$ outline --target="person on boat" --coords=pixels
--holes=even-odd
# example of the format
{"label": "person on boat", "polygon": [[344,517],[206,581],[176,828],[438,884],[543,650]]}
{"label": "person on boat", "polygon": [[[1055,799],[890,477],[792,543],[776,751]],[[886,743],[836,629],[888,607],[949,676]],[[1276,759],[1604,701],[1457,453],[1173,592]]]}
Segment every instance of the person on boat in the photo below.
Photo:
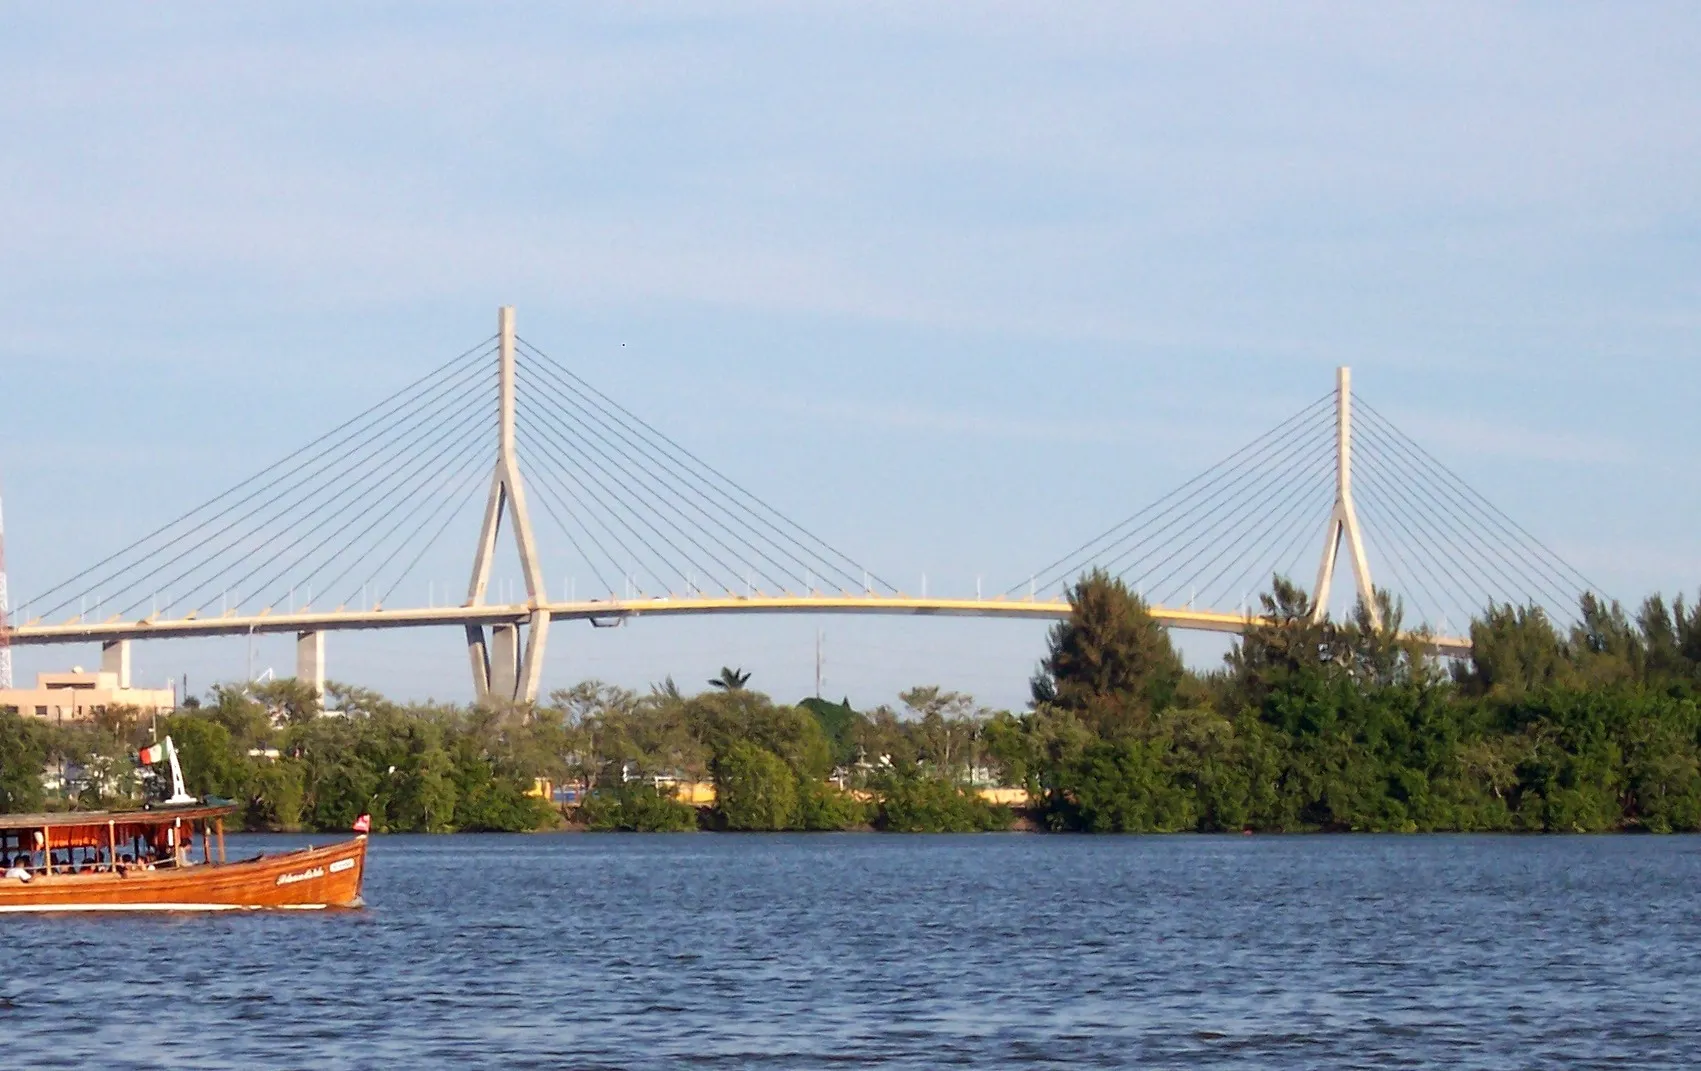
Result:
{"label": "person on boat", "polygon": [[25,864],[31,860],[24,856],[19,856],[11,861],[4,873],[4,878],[28,882],[32,880],[32,875]]}

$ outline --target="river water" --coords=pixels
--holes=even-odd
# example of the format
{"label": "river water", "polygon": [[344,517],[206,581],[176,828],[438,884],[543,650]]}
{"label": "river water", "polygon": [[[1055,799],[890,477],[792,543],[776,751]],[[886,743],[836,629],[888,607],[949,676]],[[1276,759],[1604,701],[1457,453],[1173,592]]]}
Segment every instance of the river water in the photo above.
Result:
{"label": "river water", "polygon": [[[22,1068],[266,1068],[1083,1067],[1689,1067],[1701,1065],[1701,838],[1371,837],[756,836],[670,835],[375,837],[370,850],[364,912],[316,914],[0,918],[0,1066]],[[232,854],[294,846],[298,838],[233,838]]]}

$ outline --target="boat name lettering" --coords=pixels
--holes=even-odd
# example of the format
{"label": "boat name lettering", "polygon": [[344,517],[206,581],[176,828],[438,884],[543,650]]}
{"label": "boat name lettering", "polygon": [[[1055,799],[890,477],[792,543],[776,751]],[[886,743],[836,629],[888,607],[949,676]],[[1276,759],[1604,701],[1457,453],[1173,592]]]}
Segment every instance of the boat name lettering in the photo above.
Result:
{"label": "boat name lettering", "polygon": [[353,868],[355,861],[351,858],[344,858],[331,863],[328,870],[332,873],[338,873]]}
{"label": "boat name lettering", "polygon": [[280,875],[276,881],[276,885],[282,886],[325,876],[325,870],[321,867],[313,867],[301,872]]}

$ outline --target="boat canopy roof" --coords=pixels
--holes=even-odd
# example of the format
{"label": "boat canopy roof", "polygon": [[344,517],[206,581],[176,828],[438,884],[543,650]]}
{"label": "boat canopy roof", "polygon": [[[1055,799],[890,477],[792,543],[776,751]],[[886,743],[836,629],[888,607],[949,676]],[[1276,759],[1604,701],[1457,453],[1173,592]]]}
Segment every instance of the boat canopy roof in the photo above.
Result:
{"label": "boat canopy roof", "polygon": [[0,814],[0,830],[34,830],[73,827],[105,826],[109,823],[127,827],[168,825],[179,820],[197,820],[221,817],[231,814],[238,808],[235,804],[191,805],[144,810],[116,812],[99,811],[23,814]]}

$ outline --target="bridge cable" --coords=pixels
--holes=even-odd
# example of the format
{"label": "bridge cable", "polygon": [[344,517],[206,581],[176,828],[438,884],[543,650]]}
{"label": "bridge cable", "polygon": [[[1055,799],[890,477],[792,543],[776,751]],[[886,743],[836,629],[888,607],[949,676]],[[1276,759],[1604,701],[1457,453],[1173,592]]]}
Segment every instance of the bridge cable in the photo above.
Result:
{"label": "bridge cable", "polygon": [[[667,501],[668,490],[658,486],[641,467],[630,460],[630,455],[611,442],[596,429],[580,424],[568,424],[565,420],[557,421],[546,409],[541,411],[566,438],[574,437],[574,428],[586,428],[601,443],[618,452],[625,461],[617,461],[598,446],[582,438],[578,440],[585,448],[594,452],[619,471],[642,483],[642,491],[659,509],[670,508],[684,523],[678,527],[684,538],[718,565],[736,576],[738,570],[724,560],[712,549],[703,545],[690,531],[694,524],[677,505],[670,505]],[[759,570],[767,582],[783,588],[783,583],[774,579],[764,571]],[[737,554],[710,533],[709,537],[730,553]],[[543,380],[528,380],[536,385],[542,385]]]}
{"label": "bridge cable", "polygon": [[1439,554],[1431,552],[1431,558],[1445,557],[1453,568],[1441,565],[1443,575],[1466,573],[1488,600],[1494,600],[1496,590],[1516,592],[1519,586],[1467,546],[1462,545],[1456,534],[1438,533],[1426,525],[1422,518],[1438,516],[1443,510],[1439,503],[1430,502],[1425,505],[1415,502],[1400,483],[1392,478],[1385,479],[1371,452],[1365,452],[1365,456],[1373,462],[1359,468],[1360,484],[1379,495],[1407,520],[1413,531],[1419,534],[1418,546],[1431,545],[1448,548]]}
{"label": "bridge cable", "polygon": [[[440,421],[460,408],[464,387],[440,403],[435,410],[416,415],[390,439],[347,464],[333,475],[319,480],[295,498],[275,506],[269,514],[232,539],[199,566],[190,568],[185,577],[205,568],[237,570],[274,543],[295,533],[294,538],[226,587],[242,588],[256,573],[307,539],[312,532],[295,532],[301,524],[313,522],[329,509],[331,515],[319,523],[322,528],[354,512],[356,516],[386,500],[374,497],[395,478],[397,470],[384,468],[393,460],[406,464],[405,458],[419,456],[420,449],[434,449],[457,434],[470,434],[480,421],[476,412],[468,411],[457,423],[445,427]],[[190,589],[189,596],[210,586],[222,573],[216,572]],[[242,547],[240,559],[221,566],[218,559],[235,548]],[[285,568],[285,573],[306,561],[300,557]],[[270,585],[270,580],[253,597],[263,596]],[[269,525],[281,521],[280,525],[262,538]],[[205,610],[212,602],[211,595],[198,610]],[[354,545],[334,553],[332,561]],[[239,606],[247,601],[239,592]],[[313,578],[301,578],[304,585]]]}
{"label": "bridge cable", "polygon": [[1448,566],[1444,560],[1448,555],[1436,545],[1435,537],[1423,533],[1421,522],[1408,513],[1406,505],[1383,488],[1379,475],[1374,476],[1366,469],[1363,477],[1356,482],[1355,498],[1373,509],[1372,521],[1377,516],[1386,517],[1404,540],[1404,544],[1409,550],[1415,576],[1434,609],[1443,616],[1433,624],[1446,627],[1446,614],[1461,615],[1468,621],[1475,613],[1469,602],[1449,593],[1450,585],[1445,581],[1452,578],[1461,570]]}
{"label": "bridge cable", "polygon": [[[1217,586],[1237,564],[1251,558],[1251,562],[1230,584],[1224,597],[1232,597],[1233,589],[1240,586],[1242,579],[1258,562],[1256,536],[1275,534],[1275,542],[1279,543],[1296,527],[1306,526],[1306,513],[1318,510],[1322,503],[1308,500],[1307,489],[1315,493],[1323,486],[1333,462],[1333,452],[1327,451],[1315,461],[1310,472],[1301,473],[1298,483],[1290,482],[1270,506],[1269,515],[1261,516],[1255,511],[1249,512],[1250,525],[1246,525],[1227,551],[1221,552],[1185,580],[1185,586],[1206,592],[1208,605],[1216,603]],[[1208,568],[1227,558],[1217,573],[1201,584],[1198,579]],[[1281,506],[1284,496],[1288,500],[1285,510]]]}
{"label": "bridge cable", "polygon": [[[475,478],[480,473],[490,474],[493,458],[489,443],[475,440],[422,484],[413,506],[405,511],[397,509],[390,525],[373,543],[374,550],[381,548],[407,526],[415,524],[422,512],[427,513],[427,525],[447,501],[458,494],[462,482]],[[379,574],[398,556],[402,553],[420,529],[414,526],[363,582],[358,590],[364,591],[376,585]],[[344,566],[340,572],[325,583],[326,590],[334,590],[339,583],[364,560],[363,556]],[[431,487],[451,482],[456,489],[448,495],[432,495]],[[355,591],[341,600],[341,605],[347,605],[353,600]],[[358,540],[361,536],[355,535],[350,542]]]}
{"label": "bridge cable", "polygon": [[[585,480],[540,445],[543,440],[526,426],[521,426],[518,433],[524,450],[533,457],[543,459],[544,464],[532,466],[533,473],[557,481],[557,490],[569,515],[580,519],[581,528],[603,554],[612,568],[619,571],[628,585],[632,583],[639,557],[614,529],[609,517],[630,531],[630,526],[612,512],[593,509],[587,504],[580,510],[582,500],[588,497],[594,503],[598,496],[587,485]],[[583,519],[587,515],[621,553],[617,555],[609,552]],[[609,592],[611,598],[620,598],[610,585]],[[596,573],[595,563],[587,558],[587,562]]]}
{"label": "bridge cable", "polygon": [[[1397,455],[1380,438],[1381,433],[1368,421],[1365,426],[1366,440],[1379,452],[1371,455],[1373,465],[1380,475],[1382,466],[1387,465],[1387,480],[1406,501],[1405,490],[1410,487],[1413,497],[1423,500],[1421,504],[1412,504],[1418,514],[1439,518],[1451,523],[1445,538],[1457,552],[1479,562],[1492,563],[1498,554],[1504,560],[1509,560],[1524,583],[1533,585],[1548,597],[1556,597],[1556,605],[1565,606],[1564,596],[1557,596],[1552,586],[1553,576],[1549,569],[1527,567],[1524,554],[1515,546],[1491,547],[1467,516],[1460,515],[1456,503],[1451,501],[1444,490],[1437,490],[1424,473],[1401,466]],[[1506,574],[1501,567],[1491,566],[1508,593],[1527,598],[1529,590]],[[1385,450],[1392,458],[1383,456]]]}
{"label": "bridge cable", "polygon": [[[1227,532],[1220,531],[1219,523],[1212,519],[1234,504],[1232,500],[1226,500],[1203,519],[1208,522],[1202,530],[1185,544],[1173,550],[1164,558],[1150,565],[1142,577],[1148,577],[1158,569],[1175,562],[1171,569],[1148,588],[1155,596],[1162,591],[1166,605],[1171,597],[1168,584],[1182,571],[1197,564],[1198,558],[1181,557],[1215,536],[1237,540],[1249,523],[1252,532],[1257,533],[1261,510],[1271,502],[1312,482],[1322,474],[1332,452],[1327,445],[1311,444],[1313,448],[1309,454],[1302,453],[1295,456],[1292,464],[1260,491],[1253,491],[1254,501],[1245,507],[1237,519],[1232,511],[1225,519],[1230,526]],[[1220,560],[1220,550],[1218,556],[1207,559],[1188,579],[1192,580]]]}
{"label": "bridge cable", "polygon": [[[295,498],[264,503],[212,533],[203,535],[199,540],[120,588],[120,592],[135,590],[138,586],[205,547],[209,543],[253,521],[258,514],[271,511],[259,524],[264,525],[283,516],[320,492],[325,480]],[[404,436],[414,433],[426,422],[455,406],[462,395],[467,376],[449,382],[430,400],[438,403],[436,409],[423,416],[416,414],[401,415],[363,437],[355,449],[366,447],[379,435],[399,431]],[[329,466],[308,472],[282,492],[286,497],[316,478],[334,471],[342,478],[395,446],[391,441],[360,454],[345,449]],[[222,555],[245,541],[256,529],[248,527],[205,559],[163,586],[167,591],[195,573],[216,563]],[[128,615],[141,604],[139,599],[122,610],[121,614]],[[161,548],[162,552],[189,538],[187,534]],[[207,584],[209,579],[190,589],[190,595]]]}
{"label": "bridge cable", "polygon": [[[587,430],[620,454],[627,464],[623,466],[644,477],[652,488],[659,485],[666,495],[682,491],[711,505],[715,504],[698,485],[699,479],[683,469],[677,469],[655,453],[640,439],[626,439],[627,443],[648,459],[664,466],[657,474],[661,480],[650,479],[651,473],[628,449],[610,441],[595,428],[585,424],[574,424]],[[744,551],[751,551],[791,579],[807,584],[807,579],[792,572],[793,568],[775,559],[762,548],[762,542],[771,543],[780,554],[792,558],[795,565],[803,565],[805,573],[817,570],[809,563],[786,551],[746,521],[740,521],[758,542],[744,544]],[[571,406],[582,416],[615,433],[619,427],[602,414],[578,401],[569,386],[558,386],[541,374],[538,382],[558,400]],[[742,539],[723,518],[705,509],[690,499],[683,500],[693,511],[737,541]],[[729,553],[737,556],[741,552],[711,530],[703,533]],[[784,590],[785,584],[763,570],[759,570],[768,582]],[[675,504],[673,510],[687,526],[695,523]],[[828,564],[830,572],[837,568],[828,563],[819,561],[813,564]]]}
{"label": "bridge cable", "polygon": [[1315,527],[1315,519],[1307,517],[1309,504],[1301,497],[1296,497],[1292,506],[1271,528],[1277,533],[1272,544],[1280,548],[1273,556],[1261,563],[1257,556],[1244,555],[1245,566],[1224,587],[1210,591],[1210,604],[1216,605],[1239,594],[1242,611],[1250,613],[1253,606],[1253,593],[1248,585],[1262,564],[1272,577],[1285,576],[1279,564],[1292,549],[1295,540]]}
{"label": "bridge cable", "polygon": [[[239,605],[251,598],[259,598],[293,570],[306,563],[331,541],[343,535],[329,523],[352,511],[357,513],[372,512],[378,515],[349,545],[361,538],[384,517],[379,508],[392,500],[399,491],[408,489],[405,482],[380,494],[379,490],[394,479],[393,472],[379,475],[377,485],[365,490],[361,486],[372,477],[365,477],[300,519],[309,522],[334,505],[336,511],[319,526],[332,528],[315,544],[255,588],[251,596],[244,597]],[[401,476],[402,481],[412,480],[423,466],[439,461],[443,454],[454,449],[458,436],[470,433],[485,420],[476,418],[465,420],[438,433],[419,453],[432,451]],[[315,529],[310,527],[253,567],[232,585],[240,589],[261,570],[301,544]],[[347,552],[345,548],[337,551],[303,580],[310,581],[330,562]]]}
{"label": "bridge cable", "polygon": [[[442,536],[455,518],[460,515],[475,498],[480,484],[479,476],[483,475],[480,469],[474,468],[470,476],[455,492],[460,495],[458,505],[449,510],[431,537],[424,542],[409,563],[396,577],[380,598],[380,604],[387,604],[390,597],[405,578],[409,576],[430,549]],[[456,498],[452,496],[444,498],[443,505],[455,505]],[[428,525],[437,518],[435,514],[426,521]],[[376,582],[377,570],[372,576]]]}
{"label": "bridge cable", "polygon": [[[565,483],[577,486],[593,503],[605,506],[602,511],[587,510],[588,514],[597,520],[625,557],[623,561],[611,558],[611,564],[619,567],[627,584],[635,586],[639,572],[646,573],[664,590],[669,584],[662,574],[685,573],[677,565],[655,548],[629,519],[613,507],[618,506],[628,514],[641,521],[640,517],[603,483],[597,474],[572,457],[554,455],[539,448],[533,452],[555,464]],[[609,524],[610,519],[621,527],[649,553],[649,558],[635,551]],[[535,444],[543,442],[542,436],[551,434],[545,429],[528,435],[528,441]],[[654,566],[658,561],[662,568],[659,573]],[[637,591],[643,591],[643,585],[637,585]]]}
{"label": "bridge cable", "polygon": [[[1132,557],[1133,561],[1119,571],[1118,575],[1124,576],[1149,559],[1145,556],[1134,557],[1141,549],[1174,532],[1175,538],[1186,538],[1198,531],[1201,525],[1209,526],[1221,511],[1232,504],[1232,496],[1250,481],[1264,476],[1269,468],[1285,466],[1302,456],[1307,447],[1317,447],[1316,439],[1322,428],[1299,428],[1271,444],[1251,463],[1259,467],[1247,467],[1244,463],[1237,475],[1202,487],[1148,522],[1148,526],[1130,534],[1124,541],[1141,532],[1141,538],[1104,563],[1105,569],[1115,571],[1120,563]],[[1178,514],[1160,527],[1151,528],[1167,515],[1187,505],[1201,495],[1206,496],[1194,512]],[[1155,568],[1168,563],[1173,557],[1173,553],[1150,567]]]}
{"label": "bridge cable", "polygon": [[[1045,588],[1049,590],[1092,563],[1114,571],[1117,565],[1169,533],[1180,523],[1184,534],[1191,532],[1199,522],[1201,515],[1197,510],[1208,512],[1248,481],[1262,475],[1272,462],[1278,464],[1288,459],[1296,449],[1321,433],[1323,413],[1320,409],[1313,419],[1314,427],[1299,426],[1263,443],[1257,452],[1188,491],[1186,495],[1173,499],[1162,509],[1096,552],[1092,558],[1046,578]],[[1105,556],[1118,547],[1122,548],[1107,560]],[[1135,567],[1131,565],[1121,570],[1124,575]],[[1146,559],[1136,556],[1135,563]]]}
{"label": "bridge cable", "polygon": [[[1375,410],[1366,403],[1361,406],[1371,418],[1368,426],[1388,440],[1394,452],[1429,472],[1439,486],[1446,490],[1449,497],[1498,530],[1507,540],[1541,565],[1545,574],[1565,587],[1578,583],[1583,591],[1601,591],[1600,587],[1527,531]],[[1529,555],[1530,547],[1537,552]]]}
{"label": "bridge cable", "polygon": [[[320,462],[334,453],[338,455],[330,467],[347,462],[352,441],[355,449],[407,419],[407,409],[397,409],[339,438],[314,455],[279,474],[238,501],[230,503],[201,523],[205,525],[214,523],[304,470],[319,464],[319,469],[311,471],[286,490],[286,494],[327,467]],[[167,542],[128,562],[94,582],[79,594],[85,596],[145,565],[150,560],[168,552],[199,536],[199,543],[190,544],[191,549],[156,565],[146,575],[130,577],[113,592],[121,602],[123,595],[182,559],[186,555],[218,535],[242,524],[267,506],[262,503],[211,536],[207,536],[203,530],[194,529],[178,534]],[[420,394],[429,397],[432,391],[453,391],[457,381],[451,378],[443,385],[427,388]],[[70,599],[51,608],[48,613],[55,613],[77,597],[73,595]],[[122,611],[128,614],[138,603]],[[226,495],[221,495],[212,500],[214,504]],[[115,555],[105,560],[109,563],[119,556]],[[410,399],[407,404],[412,405],[418,399]],[[84,570],[84,576],[92,570]]]}
{"label": "bridge cable", "polygon": [[[412,382],[251,476],[51,587],[33,596],[28,602],[38,603],[139,548],[298,457],[330,441],[375,413],[400,401],[458,365],[494,341],[493,336],[433,369]],[[69,603],[59,603],[45,612],[51,616]],[[253,491],[248,498],[265,492],[271,484]],[[106,581],[98,581],[91,587],[97,587]]]}
{"label": "bridge cable", "polygon": [[[1431,623],[1431,612],[1444,610],[1448,604],[1447,600],[1438,598],[1427,582],[1425,573],[1416,557],[1417,548],[1409,540],[1403,544],[1391,534],[1396,521],[1390,520],[1386,529],[1381,518],[1392,515],[1386,512],[1379,497],[1374,495],[1359,495],[1355,493],[1355,505],[1369,508],[1360,510],[1360,517],[1364,521],[1365,535],[1379,547],[1384,558],[1396,572],[1395,579],[1403,590],[1408,587],[1407,578],[1421,591],[1426,602],[1417,607],[1420,620],[1427,624]],[[1400,531],[1405,532],[1403,524],[1398,524]],[[1367,484],[1359,490],[1370,490]],[[1386,540],[1380,538],[1385,534],[1389,535]],[[1403,545],[1405,554],[1399,550]]]}
{"label": "bridge cable", "polygon": [[[1209,468],[1169,491],[1128,517],[1037,571],[1036,576],[1050,576],[1058,567],[1070,562],[1078,563],[1061,571],[1060,576],[1073,576],[1083,562],[1079,556],[1115,535],[1119,531],[1197,483],[1210,479],[1221,469],[1234,463],[1244,455],[1263,446],[1265,441],[1281,434],[1292,425],[1312,416],[1335,396],[1331,392],[1306,406],[1286,420],[1258,436]],[[1024,584],[1018,583],[1005,592],[1006,596],[1017,593]],[[1085,561],[1089,561],[1100,552],[1094,551]],[[1046,584],[1047,590],[1055,580]]]}
{"label": "bridge cable", "polygon": [[[553,498],[562,503],[562,510],[569,516],[578,517],[567,503],[572,499],[571,493],[562,495],[545,479],[546,471],[540,467],[529,467],[530,474],[535,480],[528,478],[528,485],[540,487],[549,496],[541,499],[548,513],[562,529],[574,549],[590,568],[597,581],[612,598],[615,594],[613,586],[609,584],[591,557],[583,551],[565,520],[555,512],[549,498]],[[603,546],[583,520],[579,520],[579,527],[587,538],[610,563],[618,564],[615,558]],[[523,444],[529,440],[528,432],[522,430],[517,433],[518,440]]]}
{"label": "bridge cable", "polygon": [[[617,505],[675,553],[681,556],[692,569],[702,569],[701,565],[687,552],[681,548],[646,515],[633,507],[607,485],[603,477],[616,484],[622,483],[618,475],[588,456],[573,451],[565,439],[557,436],[557,430],[563,436],[567,435],[553,419],[546,418],[546,425],[541,428],[542,432],[570,455],[564,459],[589,476],[603,492],[611,513],[661,562],[667,572],[677,574],[683,582],[689,574],[687,570],[679,568],[677,563],[660,552],[644,535],[614,512],[613,506]],[[670,583],[646,564],[646,570],[664,591],[670,590]]]}
{"label": "bridge cable", "polygon": [[[1366,438],[1372,447],[1371,466],[1379,475],[1384,464],[1390,464],[1389,482],[1402,498],[1408,486],[1415,496],[1423,499],[1432,517],[1441,518],[1455,526],[1449,540],[1454,548],[1486,566],[1485,571],[1495,572],[1505,591],[1528,598],[1529,591],[1506,572],[1505,566],[1496,564],[1496,553],[1469,520],[1461,516],[1456,507],[1421,474],[1405,470],[1403,478],[1380,453],[1389,448],[1381,441],[1381,432],[1367,422],[1365,428]],[[1548,572],[1537,567],[1535,574],[1525,566],[1524,557],[1514,546],[1509,554],[1503,545],[1499,552],[1502,560],[1508,560],[1525,583],[1533,584],[1551,598],[1555,595],[1548,579],[1536,574]],[[1559,596],[1557,603],[1563,607],[1565,600]]]}
{"label": "bridge cable", "polygon": [[802,549],[806,549],[787,528],[815,544],[854,570],[864,573],[868,581],[893,592],[897,590],[894,586],[868,571],[860,564],[801,526],[739,484],[712,467],[675,441],[617,403],[550,356],[521,338],[520,345],[578,385],[593,398],[601,402],[614,419],[624,418],[637,433],[644,436],[659,449],[670,449],[675,457],[691,463],[704,475],[725,485],[759,509],[744,508],[770,528]]}
{"label": "bridge cable", "polygon": [[[706,498],[695,485],[703,477],[699,474],[694,473],[686,466],[676,458],[669,456],[663,448],[654,448],[646,442],[642,432],[634,429],[624,422],[615,417],[609,416],[605,410],[597,409],[599,423],[613,430],[626,432],[626,441],[639,446],[647,456],[668,466],[667,472],[675,487],[684,486],[700,497]],[[594,408],[594,400],[590,399],[576,388],[564,382],[552,382],[548,380],[547,375],[548,369],[543,369],[544,375],[543,381],[554,388],[554,392],[560,397],[561,392],[567,392],[578,396],[592,403]],[[777,531],[772,524],[751,511],[735,499],[723,494],[722,509],[730,505],[754,517],[762,524]],[[789,569],[782,565],[761,549],[759,545],[746,545],[746,551],[755,550],[757,554],[782,571],[789,573]],[[780,549],[780,544],[770,536],[762,535],[759,530],[746,522],[742,522],[758,539],[769,543]],[[816,565],[825,564],[829,567],[821,571],[828,574],[834,571],[837,567],[823,559],[819,559],[819,555],[815,552],[809,552],[818,559]],[[762,572],[766,580],[771,584],[782,589],[785,587],[784,583],[762,570],[756,570]],[[733,550],[725,541],[710,533],[711,536],[731,553],[741,557],[744,556]],[[716,524],[723,530],[732,535],[732,527],[723,520],[717,519]],[[805,571],[812,571],[810,565],[795,555],[781,550],[805,567]],[[801,544],[782,531],[780,535],[785,535],[788,540],[801,548]],[[635,465],[639,464],[636,460],[631,458],[628,452],[622,451],[623,455],[627,457]],[[576,404],[575,408],[583,412],[587,411],[585,406]],[[722,582],[722,586],[731,593],[732,587]],[[684,517],[683,512],[676,507],[674,511]],[[658,451],[663,454],[664,458],[655,458]],[[736,516],[730,510],[729,515]],[[693,509],[697,508],[693,502]]]}
{"label": "bridge cable", "polygon": [[[474,440],[455,453],[456,437],[447,437],[448,446],[432,456],[439,466],[430,474],[420,477],[423,461],[401,477],[399,482],[381,495],[374,493],[363,496],[351,525],[359,523],[363,516],[368,518],[365,527],[349,536],[307,574],[294,579],[289,588],[306,587],[309,595],[320,574],[342,559],[347,559],[341,569],[322,585],[329,596],[349,573],[362,567],[372,556],[383,553],[384,544],[406,523],[435,504],[429,488],[470,468],[489,470],[491,452],[488,443]],[[340,533],[332,532],[278,573],[264,587],[280,582],[293,570],[304,567]],[[363,540],[388,520],[390,525],[365,549],[357,551]],[[356,592],[369,592],[370,579],[338,603],[344,607],[354,600]],[[406,546],[406,538],[378,565],[379,570]]]}

